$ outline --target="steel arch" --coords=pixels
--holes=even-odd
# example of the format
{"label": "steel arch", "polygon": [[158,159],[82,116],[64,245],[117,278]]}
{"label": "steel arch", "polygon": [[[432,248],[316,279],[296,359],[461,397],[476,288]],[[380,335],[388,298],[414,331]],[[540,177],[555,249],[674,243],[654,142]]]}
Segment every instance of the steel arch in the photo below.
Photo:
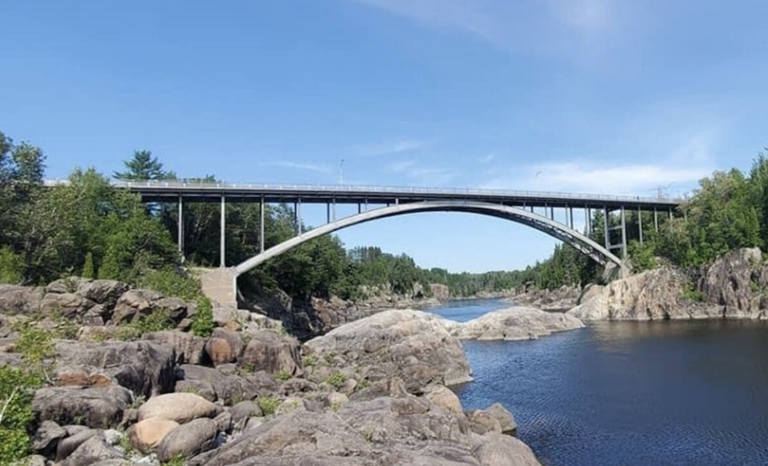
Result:
{"label": "steel arch", "polygon": [[299,235],[275,246],[233,267],[235,278],[270,259],[315,238],[338,231],[345,228],[379,219],[424,212],[464,212],[501,218],[523,224],[549,235],[570,245],[602,265],[614,264],[622,269],[627,268],[620,259],[609,251],[581,233],[549,218],[515,207],[482,202],[462,201],[427,201],[394,205],[370,210],[334,221]]}

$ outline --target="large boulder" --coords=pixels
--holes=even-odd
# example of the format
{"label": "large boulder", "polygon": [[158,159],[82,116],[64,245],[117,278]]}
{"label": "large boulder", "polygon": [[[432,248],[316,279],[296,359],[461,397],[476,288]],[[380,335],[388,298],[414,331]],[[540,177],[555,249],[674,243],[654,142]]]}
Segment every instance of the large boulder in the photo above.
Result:
{"label": "large boulder", "polygon": [[517,430],[517,424],[512,414],[498,402],[483,410],[496,419],[500,425],[502,433],[510,435],[514,435]]}
{"label": "large boulder", "polygon": [[7,314],[22,314],[29,315],[38,313],[44,296],[44,288],[38,287],[27,287],[21,286],[0,284],[0,309]]}
{"label": "large boulder", "polygon": [[124,388],[116,386],[110,387],[75,388],[63,387],[48,387],[38,390],[35,394],[32,405],[37,418],[41,421],[53,421],[60,425],[77,424],[98,428],[119,426],[123,419],[123,413],[131,404],[133,400],[132,394]]}
{"label": "large boulder", "polygon": [[305,345],[321,356],[338,359],[340,364],[353,367],[355,371],[371,382],[397,377],[403,380],[408,390],[413,393],[418,393],[431,383],[450,385],[471,381],[471,370],[459,340],[448,332],[444,320],[432,314],[411,310],[390,310],[344,325],[323,336],[311,340]]}
{"label": "large boulder", "polygon": [[298,340],[290,337],[281,336],[269,331],[258,331],[251,338],[244,350],[239,362],[240,366],[251,371],[265,371],[271,373],[283,372],[293,375],[301,375],[303,371]]}
{"label": "large boulder", "polygon": [[[338,416],[332,413],[316,413],[304,410],[297,410],[285,416],[278,417],[259,426],[244,432],[242,436],[224,445],[209,455],[194,458],[188,462],[188,466],[228,466],[238,464],[251,458],[255,461],[242,464],[278,464],[276,460],[281,459],[283,464],[300,464],[313,458],[332,457],[339,460],[339,464],[362,465],[373,464],[370,460],[366,461],[365,455],[372,456],[371,446],[364,437]],[[342,459],[353,456],[356,461],[344,463]]]}
{"label": "large boulder", "polygon": [[55,373],[61,385],[96,386],[119,385],[129,389],[138,395],[150,396],[171,391],[175,380],[174,366],[175,362],[175,354],[172,348],[146,341],[130,342],[113,341],[97,343],[70,341],[56,341],[57,363]]}
{"label": "large boulder", "polygon": [[114,309],[112,320],[116,323],[130,322],[142,316],[145,316],[153,312],[156,308],[155,303],[164,297],[161,294],[150,290],[129,290],[118,299]]}
{"label": "large boulder", "polygon": [[181,424],[174,421],[160,418],[150,418],[139,422],[131,427],[128,432],[129,439],[132,447],[146,454],[156,449],[167,435]]}
{"label": "large boulder", "polygon": [[181,381],[177,383],[177,392],[184,391],[198,392],[207,398],[204,394],[213,393],[212,401],[221,400],[226,404],[232,404],[237,401],[254,399],[259,393],[259,386],[253,383],[250,377],[242,377],[235,374],[227,375],[213,368],[193,365],[181,365],[178,374]]}
{"label": "large boulder", "polygon": [[73,320],[80,321],[84,315],[95,303],[86,299],[79,295],[72,293],[47,293],[44,297],[40,305],[40,312],[44,315],[58,315],[65,318]]}
{"label": "large boulder", "polygon": [[504,465],[527,466],[540,466],[529,449],[510,436],[477,436],[468,430],[465,420],[421,398],[406,396],[398,399],[382,398],[360,403],[349,402],[336,413],[298,409],[246,430],[238,437],[218,449],[198,456],[187,462],[188,466],[249,466],[305,464],[335,466],[411,465],[420,466],[499,466]]}
{"label": "large boulder", "polygon": [[541,464],[537,459],[529,447],[522,442],[512,437],[498,434],[488,434],[488,435],[477,437],[473,446],[472,451],[473,456],[479,461],[482,466],[541,466]]}
{"label": "large boulder", "polygon": [[101,435],[97,435],[92,437],[83,443],[69,456],[58,465],[63,466],[90,466],[106,460],[116,460],[124,458],[122,453],[115,448],[109,445]]}
{"label": "large boulder", "polygon": [[522,307],[515,307],[507,309],[491,312],[465,323],[459,327],[458,336],[462,339],[495,340],[520,340],[533,339],[556,332],[580,328],[585,326],[578,318],[558,312],[547,312],[532,308]]}
{"label": "large boulder", "polygon": [[207,361],[205,353],[206,340],[193,334],[177,331],[162,331],[143,334],[142,339],[174,348],[176,359],[177,364],[202,364]]}
{"label": "large boulder", "polygon": [[158,459],[162,462],[166,462],[176,457],[188,458],[211,449],[214,445],[218,431],[216,422],[211,419],[202,418],[194,420],[186,424],[171,431],[162,441],[157,450]]}
{"label": "large boulder", "polygon": [[157,396],[149,399],[146,403],[141,406],[138,411],[138,417],[140,421],[154,418],[170,420],[183,424],[199,418],[214,418],[221,412],[221,408],[207,400],[197,395],[190,393],[172,393]]}
{"label": "large boulder", "polygon": [[214,366],[236,362],[242,353],[245,346],[240,332],[237,332],[223,328],[216,328],[211,336],[205,344],[205,350],[207,354]]}
{"label": "large boulder", "polygon": [[44,420],[37,429],[32,440],[32,445],[35,451],[39,452],[48,457],[53,452],[55,452],[59,441],[67,436],[66,431],[54,421]]}
{"label": "large boulder", "polygon": [[80,282],[77,289],[77,293],[87,299],[102,305],[107,309],[112,310],[119,299],[128,289],[128,284],[113,280],[100,280],[102,279],[84,282]]}

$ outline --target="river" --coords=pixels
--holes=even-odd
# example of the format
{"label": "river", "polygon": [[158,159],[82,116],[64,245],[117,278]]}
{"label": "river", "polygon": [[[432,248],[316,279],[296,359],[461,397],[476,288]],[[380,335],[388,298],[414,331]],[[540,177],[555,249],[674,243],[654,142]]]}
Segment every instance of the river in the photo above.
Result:
{"label": "river", "polygon": [[[616,323],[589,324],[586,328],[557,334],[534,341],[514,342],[463,342],[476,379],[457,390],[465,409],[482,408],[499,401],[514,414],[519,425],[519,438],[531,446],[544,466],[681,466],[768,465],[768,324],[761,322],[731,321],[696,321],[692,322]],[[497,300],[454,301],[429,310],[452,320],[465,321],[507,305]]]}

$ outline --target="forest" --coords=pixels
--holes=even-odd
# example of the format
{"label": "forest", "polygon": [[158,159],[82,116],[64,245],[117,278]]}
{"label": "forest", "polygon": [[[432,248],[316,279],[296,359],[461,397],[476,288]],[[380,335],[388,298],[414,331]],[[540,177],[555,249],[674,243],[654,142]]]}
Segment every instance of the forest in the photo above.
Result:
{"label": "forest", "polygon": [[[174,204],[143,204],[139,197],[111,187],[110,178],[93,168],[72,170],[66,185],[44,187],[46,157],[42,150],[27,142],[16,144],[0,131],[0,283],[43,284],[67,276],[114,279],[184,297],[192,297],[199,291],[195,280],[186,273],[187,268],[214,266],[219,264],[219,205],[194,202],[186,206],[183,226],[185,250],[184,262],[175,242],[179,218]],[[528,285],[543,289],[554,289],[566,285],[581,285],[600,279],[601,267],[568,245],[558,245],[550,258],[519,271],[502,271],[474,274],[421,268],[409,256],[389,254],[374,246],[347,250],[336,236],[323,236],[272,260],[241,278],[240,288],[253,293],[270,293],[280,289],[297,299],[327,298],[333,295],[346,299],[364,299],[374,289],[389,289],[400,295],[429,294],[429,283],[447,284],[453,296],[471,296],[481,292],[498,292]],[[627,214],[629,253],[635,272],[653,268],[662,260],[684,267],[699,266],[736,247],[766,246],[768,213],[768,161],[761,152],[748,173],[735,169],[702,179],[698,190],[692,194],[671,219],[663,218],[658,232],[647,227],[642,245],[639,241],[637,212]],[[258,204],[233,204],[227,206],[226,219],[227,261],[230,266],[258,253],[260,212]],[[137,151],[124,162],[124,170],[111,175],[116,180],[176,180],[176,174],[148,151]],[[267,248],[292,237],[296,226],[292,209],[285,205],[268,205],[265,217],[265,244]],[[593,218],[592,238],[602,245],[604,216],[598,211]],[[643,213],[643,225],[653,225],[652,213]],[[199,177],[199,181],[217,181],[213,174]]]}

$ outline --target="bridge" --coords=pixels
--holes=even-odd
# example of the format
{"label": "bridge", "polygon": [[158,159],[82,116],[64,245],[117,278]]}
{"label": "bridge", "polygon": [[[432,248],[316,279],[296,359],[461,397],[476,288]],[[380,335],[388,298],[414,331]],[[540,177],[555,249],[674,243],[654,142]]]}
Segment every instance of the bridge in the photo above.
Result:
{"label": "bridge", "polygon": [[[363,186],[230,183],[211,183],[182,181],[114,181],[113,186],[138,194],[146,202],[176,203],[178,207],[178,249],[184,254],[183,227],[184,204],[190,202],[217,202],[221,205],[220,269],[203,278],[204,291],[219,301],[231,304],[236,302],[237,277],[270,259],[314,238],[352,226],[379,219],[424,212],[464,212],[501,218],[531,227],[570,245],[604,266],[614,265],[626,274],[627,239],[626,212],[653,212],[653,228],[658,229],[660,215],[672,216],[681,201],[672,199],[530,191]],[[261,213],[259,254],[228,269],[225,254],[226,204],[238,202],[259,203]],[[265,250],[264,240],[265,205],[276,203],[293,204],[295,237]],[[303,204],[325,204],[327,224],[305,232],[302,228],[302,208]],[[603,227],[604,244],[598,244],[590,238],[593,228],[592,219],[594,211],[602,211],[605,219]],[[337,205],[356,205],[358,213],[342,218],[337,218]],[[574,211],[580,212],[584,220],[584,233],[574,227]],[[640,243],[644,238],[642,216],[638,214]],[[49,180],[46,185],[66,184],[66,181]]]}

